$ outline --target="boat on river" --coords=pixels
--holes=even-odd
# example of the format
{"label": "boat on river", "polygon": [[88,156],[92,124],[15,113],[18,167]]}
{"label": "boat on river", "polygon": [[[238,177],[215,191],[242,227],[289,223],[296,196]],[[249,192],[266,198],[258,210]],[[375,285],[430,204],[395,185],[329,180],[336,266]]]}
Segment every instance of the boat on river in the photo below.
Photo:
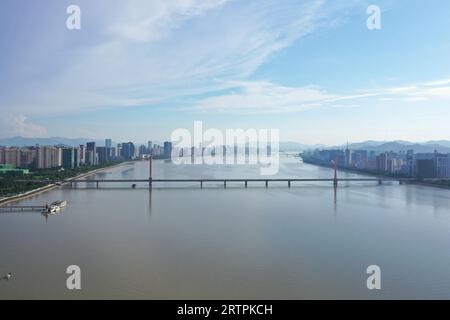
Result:
{"label": "boat on river", "polygon": [[63,200],[65,201],[58,201],[54,202],[49,205],[46,205],[42,212],[44,214],[55,214],[61,211],[62,209],[63,208],[67,206],[67,201]]}
{"label": "boat on river", "polygon": [[57,206],[62,208],[67,206],[67,201],[63,200],[65,201],[57,201],[52,203],[51,205]]}

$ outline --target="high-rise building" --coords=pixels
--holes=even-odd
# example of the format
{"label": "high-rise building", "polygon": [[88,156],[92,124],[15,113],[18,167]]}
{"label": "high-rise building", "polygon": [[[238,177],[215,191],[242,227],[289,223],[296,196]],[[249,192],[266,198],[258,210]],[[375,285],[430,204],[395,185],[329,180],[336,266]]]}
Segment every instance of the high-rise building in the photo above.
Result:
{"label": "high-rise building", "polygon": [[86,163],[86,147],[84,145],[80,145],[79,150],[79,157],[80,161],[79,164],[81,165],[85,165]]}
{"label": "high-rise building", "polygon": [[5,149],[4,147],[0,147],[0,164],[5,164]]}
{"label": "high-rise building", "polygon": [[36,164],[36,168],[41,169],[45,168],[45,151],[43,147],[37,146],[37,153]]}
{"label": "high-rise building", "polygon": [[147,151],[149,155],[152,155],[153,147],[152,141],[148,141],[147,147]]}
{"label": "high-rise building", "polygon": [[80,155],[80,148],[74,148],[74,164],[75,168],[78,168],[79,167],[81,162]]}
{"label": "high-rise building", "polygon": [[170,142],[166,141],[165,143],[164,141],[164,155],[165,157],[169,157],[170,158],[172,154],[172,142]]}
{"label": "high-rise building", "polygon": [[5,164],[5,149],[4,147],[0,147],[0,164]]}
{"label": "high-rise building", "polygon": [[131,142],[127,142],[129,143],[122,143],[121,146],[121,157],[124,157],[122,158],[130,160],[133,159],[135,156],[135,147],[133,143]]}
{"label": "high-rise building", "polygon": [[9,164],[17,168],[17,167],[21,167],[21,158],[20,149],[18,148],[6,148],[4,151],[4,162],[5,164]]}
{"label": "high-rise building", "polygon": [[358,168],[362,169],[367,168],[368,162],[368,158],[369,158],[367,150],[353,150],[348,153],[348,156],[350,156],[350,161],[349,165]]}
{"label": "high-rise building", "polygon": [[142,157],[147,154],[147,147],[145,145],[141,145],[139,148],[139,157]]}
{"label": "high-rise building", "polygon": [[416,176],[419,178],[435,178],[436,176],[436,170],[433,159],[420,159],[416,161]]}
{"label": "high-rise building", "polygon": [[414,160],[415,156],[414,155],[414,150],[408,150],[406,154],[406,158],[405,173],[409,176],[411,177],[414,176],[414,167],[415,169]]}
{"label": "high-rise building", "polygon": [[28,148],[22,148],[21,151],[21,166],[24,167],[34,167],[35,165],[36,160],[37,156],[36,148],[32,147]]}
{"label": "high-rise building", "polygon": [[436,154],[434,153],[418,153],[416,154],[415,155],[415,166],[414,170],[415,172],[415,176],[419,178],[432,178],[436,177]]}
{"label": "high-rise building", "polygon": [[89,165],[96,165],[97,163],[97,156],[96,143],[94,142],[90,142],[86,144],[86,163]]}
{"label": "high-rise building", "polygon": [[436,153],[436,159],[435,157],[436,165],[436,177],[439,178],[450,178],[450,159],[449,154],[440,154]]}
{"label": "high-rise building", "polygon": [[63,158],[62,162],[63,162],[62,166],[66,169],[74,169],[75,167],[75,149],[73,148],[64,148],[62,151],[62,158]]}
{"label": "high-rise building", "polygon": [[57,147],[53,147],[55,148],[52,148],[52,166],[53,168],[57,167],[61,167],[62,165],[62,148]]}
{"label": "high-rise building", "polygon": [[105,142],[105,155],[104,153],[105,162],[110,160],[111,159],[113,155],[112,154],[112,140],[110,139],[106,139]]}
{"label": "high-rise building", "polygon": [[104,147],[98,147],[96,148],[97,154],[98,164],[105,164],[108,160],[108,156],[107,152],[108,148]]}
{"label": "high-rise building", "polygon": [[380,172],[387,172],[388,170],[388,153],[383,153],[378,156],[377,157],[377,170]]}
{"label": "high-rise building", "polygon": [[58,167],[62,167],[62,148],[50,146],[37,146],[36,149],[36,167],[40,169],[45,169]]}
{"label": "high-rise building", "polygon": [[156,144],[153,145],[153,150],[151,151],[153,151],[152,155],[159,156],[162,154],[161,150],[161,146],[160,146]]}
{"label": "high-rise building", "polygon": [[347,146],[345,152],[345,166],[350,167],[352,166],[352,152],[349,148],[349,145],[347,141]]}

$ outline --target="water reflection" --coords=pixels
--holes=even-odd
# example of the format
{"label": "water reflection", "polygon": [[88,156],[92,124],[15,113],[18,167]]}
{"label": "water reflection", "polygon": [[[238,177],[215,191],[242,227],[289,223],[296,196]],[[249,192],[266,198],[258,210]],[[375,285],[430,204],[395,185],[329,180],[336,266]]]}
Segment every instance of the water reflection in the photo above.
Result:
{"label": "water reflection", "polygon": [[152,194],[153,192],[152,187],[150,187],[148,193],[148,197],[149,201],[148,202],[148,209],[149,215],[151,218],[152,210]]}
{"label": "water reflection", "polygon": [[337,213],[337,191],[338,187],[333,187],[333,192],[334,208],[334,212],[336,216]]}

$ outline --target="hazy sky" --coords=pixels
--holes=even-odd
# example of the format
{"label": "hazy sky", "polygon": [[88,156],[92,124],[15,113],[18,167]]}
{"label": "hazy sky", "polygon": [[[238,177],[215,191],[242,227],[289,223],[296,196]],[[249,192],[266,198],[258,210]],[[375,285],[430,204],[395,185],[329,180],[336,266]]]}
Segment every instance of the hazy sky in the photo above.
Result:
{"label": "hazy sky", "polygon": [[[194,120],[203,120],[205,128],[278,128],[283,141],[333,144],[366,140],[424,140],[450,139],[450,0],[389,0],[357,1],[346,0],[312,1],[290,0],[54,0],[1,0],[0,5],[0,137],[20,135],[30,137],[61,136],[135,141],[164,140],[177,128],[192,129]],[[366,25],[367,8],[371,3],[381,7],[382,30],[369,30]],[[66,7],[76,3],[81,9],[81,30],[68,30]]]}

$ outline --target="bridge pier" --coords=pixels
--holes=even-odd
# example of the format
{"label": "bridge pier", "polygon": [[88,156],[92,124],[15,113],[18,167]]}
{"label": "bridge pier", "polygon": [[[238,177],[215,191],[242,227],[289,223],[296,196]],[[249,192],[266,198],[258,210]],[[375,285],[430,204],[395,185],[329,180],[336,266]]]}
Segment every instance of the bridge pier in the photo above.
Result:
{"label": "bridge pier", "polygon": [[268,188],[269,182],[267,179],[265,182],[265,187]]}
{"label": "bridge pier", "polygon": [[291,181],[289,179],[288,184],[288,188],[291,188]]}
{"label": "bridge pier", "polygon": [[246,179],[245,184],[245,188],[248,188],[248,181]]}
{"label": "bridge pier", "polygon": [[99,189],[99,181],[97,181],[96,184],[96,188]]}
{"label": "bridge pier", "polygon": [[227,187],[227,184],[225,179],[224,181],[224,189],[228,188]]}
{"label": "bridge pier", "polygon": [[203,189],[203,181],[201,181],[200,184],[200,188]]}
{"label": "bridge pier", "polygon": [[381,185],[382,185],[382,180],[378,180],[378,184]]}

